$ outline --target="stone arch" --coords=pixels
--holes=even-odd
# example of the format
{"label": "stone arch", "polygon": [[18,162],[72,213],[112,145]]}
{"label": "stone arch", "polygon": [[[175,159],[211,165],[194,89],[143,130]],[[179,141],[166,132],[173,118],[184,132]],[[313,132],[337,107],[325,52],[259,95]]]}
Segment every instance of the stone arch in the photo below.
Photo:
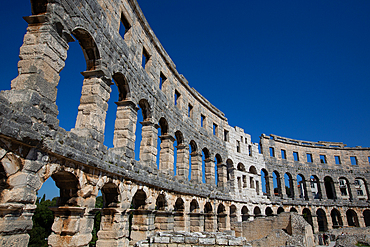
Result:
{"label": "stone arch", "polygon": [[325,176],[327,177],[324,177],[324,182],[326,193],[328,199],[336,199],[336,195],[335,190],[333,179],[329,176]]}
{"label": "stone arch", "polygon": [[326,214],[324,210],[320,208],[316,211],[318,226],[319,226],[319,230],[320,232],[324,232],[328,230]]}
{"label": "stone arch", "polygon": [[203,159],[202,164],[202,176],[204,177],[204,181],[205,183],[214,185],[214,163],[213,165],[214,161],[211,158],[211,154],[209,150],[206,147],[202,149],[202,155]]}
{"label": "stone arch", "polygon": [[311,192],[313,195],[314,199],[321,199],[322,197],[322,190],[320,185],[319,178],[315,175],[311,175],[310,178],[310,182]]}
{"label": "stone arch", "polygon": [[139,104],[139,106],[142,111],[143,121],[148,121],[152,116],[152,112],[149,102],[145,99],[141,99],[138,104]]}
{"label": "stone arch", "polygon": [[198,148],[198,147],[195,141],[193,140],[191,140],[189,144],[189,154],[190,158],[189,163],[189,180],[200,181],[201,179],[200,177],[201,165],[199,161]]}
{"label": "stone arch", "polygon": [[230,211],[230,222],[232,223],[237,221],[237,209],[235,205],[233,205],[235,204],[231,205],[229,209]]}
{"label": "stone arch", "polygon": [[348,209],[346,213],[348,225],[349,226],[359,227],[359,223],[358,219],[357,214],[354,210],[350,209]]}
{"label": "stone arch", "polygon": [[298,212],[296,208],[295,207],[291,207],[290,210],[290,212],[296,212],[297,213]]}
{"label": "stone arch", "polygon": [[127,81],[125,77],[122,73],[118,72],[116,73],[114,73],[112,77],[118,89],[119,95],[118,101],[127,100],[131,98],[131,94],[129,86]]}
{"label": "stone arch", "polygon": [[143,189],[138,189],[140,190],[137,190],[133,198],[132,199],[132,208],[135,209],[144,209],[146,205],[146,202],[147,196]]}
{"label": "stone arch", "polygon": [[205,206],[204,207],[204,213],[207,214],[214,212],[213,211],[213,210],[212,206],[210,202],[206,202]]}
{"label": "stone arch", "polygon": [[175,136],[177,143],[177,145],[183,144],[184,142],[184,138],[182,132],[178,130],[178,131],[175,132]]}
{"label": "stone arch", "polygon": [[307,222],[308,223],[312,226],[310,227],[313,227],[313,223],[311,211],[307,208],[304,208],[302,211],[302,215],[303,217]]}
{"label": "stone arch", "polygon": [[278,171],[274,170],[273,173],[273,180],[274,194],[275,196],[280,197],[282,196],[281,181],[280,175]]}
{"label": "stone arch", "polygon": [[299,198],[301,198],[305,200],[308,200],[308,195],[306,185],[306,180],[304,176],[305,175],[299,174],[297,176],[297,185],[299,196]]}
{"label": "stone arch", "polygon": [[42,14],[47,12],[47,7],[48,1],[46,0],[31,0],[31,9],[32,15],[37,15]]}
{"label": "stone arch", "polygon": [[210,202],[206,202],[206,204],[204,206],[204,231],[214,231],[213,209],[211,204]]}
{"label": "stone arch", "polygon": [[57,202],[57,206],[66,206],[64,205],[73,206],[78,206],[78,190],[81,188],[78,180],[76,176],[73,174],[69,172],[65,171],[59,171],[51,175],[52,179],[54,180],[56,185],[60,190],[60,197],[59,197]]}
{"label": "stone arch", "polygon": [[195,199],[193,199],[190,204],[190,212],[193,213],[197,213],[199,209],[199,204],[197,200]]}
{"label": "stone arch", "polygon": [[273,209],[272,211],[271,207],[266,207],[265,211],[265,215],[268,216],[273,216]]}
{"label": "stone arch", "polygon": [[87,67],[87,71],[97,70],[100,64],[100,53],[95,41],[92,35],[85,29],[80,27],[76,27],[72,32],[72,33],[76,38],[78,40],[81,47],[83,51],[83,53],[85,57]]}
{"label": "stone arch", "polygon": [[195,199],[193,199],[190,204],[190,214],[189,212],[190,220],[190,231],[193,232],[203,231],[204,229],[201,224],[200,220],[199,205],[197,200]]}
{"label": "stone arch", "polygon": [[339,210],[335,209],[335,208],[331,210],[331,217],[333,226],[331,227],[335,228],[339,228],[343,226],[343,224],[340,212],[339,211]]}
{"label": "stone arch", "polygon": [[239,171],[245,172],[246,171],[245,168],[244,163],[243,165],[241,162],[239,164],[238,162],[237,169]]}
{"label": "stone arch", "polygon": [[249,173],[257,175],[257,171],[255,167],[256,166],[251,165],[253,166],[250,166],[249,171]]}
{"label": "stone arch", "polygon": [[227,172],[227,180],[229,183],[229,187],[231,183],[228,181],[233,180],[234,180],[233,176],[234,174],[233,169],[234,171],[233,162],[231,159],[227,159],[226,164],[227,168],[226,166]]}
{"label": "stone arch", "polygon": [[167,120],[163,117],[161,119],[160,117],[159,123],[159,127],[160,125],[161,133],[159,134],[163,135],[167,135],[169,131],[169,128]]}
{"label": "stone arch", "polygon": [[261,216],[261,211],[259,207],[257,206],[256,206],[253,211],[254,216],[257,217]]}
{"label": "stone arch", "polygon": [[241,210],[242,220],[243,221],[248,221],[250,214],[249,216],[249,211],[247,207],[245,206],[243,206]]}
{"label": "stone arch", "polygon": [[226,211],[225,207],[221,202],[218,206],[217,211],[217,225],[218,229],[217,230],[221,232],[222,231],[226,230]]}
{"label": "stone arch", "polygon": [[294,198],[294,191],[293,187],[294,188],[292,176],[289,172],[286,172],[284,175],[284,179],[285,189],[286,195],[290,198]]}
{"label": "stone arch", "polygon": [[184,211],[184,202],[182,198],[180,197],[179,196],[176,200],[174,207],[174,211]]}
{"label": "stone arch", "polygon": [[357,195],[357,198],[360,200],[368,200],[369,198],[369,193],[367,184],[365,179],[360,177],[356,177],[354,182]]}
{"label": "stone arch", "polygon": [[185,229],[185,224],[184,211],[185,207],[184,206],[184,202],[182,198],[180,197],[179,196],[176,200],[174,207],[174,214],[173,212],[174,220],[174,231],[181,231]]}
{"label": "stone arch", "polygon": [[352,199],[352,196],[351,191],[349,185],[348,179],[345,177],[339,177],[339,186],[340,194],[343,200],[344,199]]}
{"label": "stone arch", "polygon": [[164,211],[166,209],[167,205],[167,203],[165,195],[162,193],[160,194],[159,194],[156,200],[156,210],[159,210]]}
{"label": "stone arch", "polygon": [[264,195],[270,196],[271,195],[270,190],[270,182],[269,175],[268,171],[264,168],[262,169],[261,170],[261,180],[262,188]]}
{"label": "stone arch", "polygon": [[103,208],[112,207],[117,207],[120,200],[119,199],[120,193],[117,185],[113,183],[106,183],[101,189],[103,200]]}
{"label": "stone arch", "polygon": [[370,210],[368,209],[367,209],[363,211],[363,215],[365,224],[366,227],[370,226]]}
{"label": "stone arch", "polygon": [[225,181],[226,177],[225,176],[226,174],[225,167],[222,163],[223,161],[221,155],[217,153],[215,156],[215,173],[217,177],[215,182],[216,182],[217,187],[219,187],[223,188],[225,185]]}
{"label": "stone arch", "polygon": [[284,208],[283,207],[279,207],[277,210],[277,214],[279,214],[283,212],[284,212]]}

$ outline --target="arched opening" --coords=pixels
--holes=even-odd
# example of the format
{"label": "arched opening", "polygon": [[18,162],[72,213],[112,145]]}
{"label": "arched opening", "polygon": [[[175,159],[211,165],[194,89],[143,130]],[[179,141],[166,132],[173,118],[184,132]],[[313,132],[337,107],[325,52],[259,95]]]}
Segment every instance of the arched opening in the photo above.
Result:
{"label": "arched opening", "polygon": [[256,175],[257,175],[257,171],[255,167],[256,166],[250,166],[249,171],[249,173]]}
{"label": "arched opening", "polygon": [[368,200],[368,190],[367,185],[364,179],[360,178],[356,178],[354,182],[357,195],[357,198],[360,200]]}
{"label": "arched opening", "polygon": [[220,203],[217,209],[217,225],[218,229],[216,229],[220,232],[226,230],[226,218],[227,214],[226,213],[225,206],[221,203]]}
{"label": "arched opening", "polygon": [[230,211],[230,222],[232,223],[237,222],[237,209],[235,205],[231,205],[229,209]]}
{"label": "arched opening", "polygon": [[159,194],[156,200],[156,205],[155,209],[156,209],[154,222],[155,230],[160,231],[165,231],[169,230],[169,220],[171,212],[166,212],[167,203],[166,198],[164,194]]}
{"label": "arched opening", "polygon": [[180,131],[176,131],[175,133],[174,152],[174,165],[173,169],[174,175],[184,176],[185,174],[186,165],[187,161],[185,158],[185,151],[184,147],[186,147],[183,145],[184,139],[183,135]]}
{"label": "arched opening", "polygon": [[342,178],[339,178],[339,184],[340,194],[342,199],[352,199],[351,193],[350,191],[349,184],[348,180],[344,177],[340,177]]}
{"label": "arched opening", "polygon": [[132,210],[129,215],[129,239],[136,242],[140,240],[145,239],[146,234],[144,229],[148,228],[147,227],[147,220],[148,216],[146,210],[145,212],[146,201],[147,197],[145,192],[141,189],[140,189],[138,190],[137,190],[133,198],[132,199],[131,206]]}
{"label": "arched opening", "polygon": [[285,188],[286,194],[288,197],[289,198],[294,198],[293,182],[292,177],[290,173],[285,173],[284,176]]}
{"label": "arched opening", "polygon": [[278,172],[276,171],[274,171],[273,174],[273,182],[274,192],[274,196],[281,197],[282,197],[281,182],[280,176]]}
{"label": "arched opening", "polygon": [[324,183],[327,196],[328,199],[334,199],[332,200],[336,199],[335,192],[334,183],[332,178],[328,176],[327,175],[324,179]]}
{"label": "arched opening", "polygon": [[262,189],[263,195],[268,196],[270,196],[270,189],[268,173],[266,169],[261,169],[261,179]]}
{"label": "arched opening", "polygon": [[79,183],[76,177],[76,176],[71,173],[63,171],[61,171],[56,173],[51,176],[53,180],[54,180],[56,185],[60,190],[60,196],[57,201],[57,206],[78,206],[78,197],[77,193],[79,189]]}
{"label": "arched opening", "polygon": [[211,165],[210,153],[208,149],[207,148],[203,148],[202,153],[202,179],[203,183],[211,184],[215,184],[211,182],[213,181],[214,177],[212,173],[212,169],[214,169]]}
{"label": "arched opening", "polygon": [[248,221],[249,217],[249,211],[247,207],[245,206],[243,206],[241,211],[242,217],[242,221]]}
{"label": "arched opening", "polygon": [[199,179],[200,175],[199,176],[200,170],[200,164],[198,160],[198,150],[196,142],[193,140],[191,140],[189,146],[189,180],[200,181]]}
{"label": "arched opening", "polygon": [[193,232],[199,232],[204,230],[203,228],[202,230],[200,219],[199,205],[196,199],[193,199],[190,204],[190,214],[189,212],[190,220],[190,231]]}
{"label": "arched opening", "polygon": [[365,224],[366,227],[370,226],[370,210],[367,209],[363,211],[363,215]]}
{"label": "arched opening", "polygon": [[93,38],[88,31],[85,30],[81,28],[76,28],[78,29],[73,30],[72,34],[77,38],[84,54],[85,59],[86,61],[87,71],[96,70],[97,68],[100,64],[100,56],[99,51],[95,42]]}
{"label": "arched opening", "polygon": [[157,149],[158,149],[157,161],[157,165],[158,169],[168,173],[169,174],[173,174],[173,161],[174,157],[173,152],[173,139],[169,134],[168,136],[169,130],[167,120],[162,117],[159,121],[159,124],[160,128],[158,131],[158,145]]}
{"label": "arched opening", "polygon": [[216,154],[215,159],[215,169],[216,179],[215,177],[216,185],[217,187],[221,187],[221,188],[225,186],[224,181],[225,183],[225,176],[224,171],[225,167],[223,166],[222,165],[222,159],[220,154]]}
{"label": "arched opening", "polygon": [[174,231],[183,231],[185,228],[184,208],[184,201],[179,196],[176,201],[174,207],[174,214],[173,212],[174,218]]}
{"label": "arched opening", "polygon": [[271,207],[267,207],[265,210],[265,215],[268,216],[273,216],[273,209],[272,211]]}
{"label": "arched opening", "polygon": [[339,228],[343,226],[342,218],[341,217],[340,212],[336,209],[332,209],[331,213],[331,217],[333,226],[331,227],[335,228]]}
{"label": "arched opening", "polygon": [[245,171],[245,167],[242,163],[238,163],[237,168],[238,172],[239,171],[245,172],[246,170]]}
{"label": "arched opening", "polygon": [[209,232],[215,231],[214,230],[214,225],[213,214],[213,210],[212,206],[210,202],[207,202],[204,207],[204,231]]}
{"label": "arched opening", "polygon": [[305,200],[308,200],[307,190],[306,186],[306,182],[304,176],[302,174],[298,174],[297,177],[297,184],[299,196],[299,198],[301,198]]}
{"label": "arched opening", "polygon": [[302,211],[302,215],[303,217],[307,222],[308,223],[313,227],[313,223],[311,211],[307,208],[304,208]]}
{"label": "arched opening", "polygon": [[279,214],[283,212],[284,212],[284,208],[283,207],[279,207],[277,211],[277,214]]}
{"label": "arched opening", "polygon": [[349,226],[359,227],[359,224],[357,214],[354,210],[350,209],[346,211],[346,213],[348,225]]}
{"label": "arched opening", "polygon": [[310,176],[310,186],[311,192],[312,194],[314,199],[321,199],[322,192],[321,191],[320,183],[318,177],[314,175]]}
{"label": "arched opening", "polygon": [[291,207],[290,212],[296,212],[297,213],[298,212],[296,208],[295,207]]}
{"label": "arched opening", "polygon": [[255,217],[257,217],[261,216],[261,211],[259,207],[257,206],[255,207],[253,212]]}
{"label": "arched opening", "polygon": [[317,218],[319,229],[320,232],[324,232],[328,230],[327,224],[327,220],[325,211],[322,209],[318,209],[316,212]]}

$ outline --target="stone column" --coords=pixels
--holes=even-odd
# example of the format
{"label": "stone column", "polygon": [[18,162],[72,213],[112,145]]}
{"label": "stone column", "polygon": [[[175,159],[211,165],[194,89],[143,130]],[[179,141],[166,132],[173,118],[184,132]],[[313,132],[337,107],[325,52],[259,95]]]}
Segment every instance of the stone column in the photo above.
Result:
{"label": "stone column", "polygon": [[206,183],[211,185],[215,186],[215,170],[214,168],[215,164],[213,159],[209,158],[205,160],[205,179]]}
{"label": "stone column", "polygon": [[310,180],[305,180],[306,192],[307,194],[306,196],[310,202],[311,201],[314,199],[311,189],[311,184]]}
{"label": "stone column", "polygon": [[283,193],[283,184],[284,184],[284,192],[285,190],[285,183],[284,183],[281,182],[284,181],[280,175],[276,180],[277,180],[278,188],[278,193],[279,195],[277,196],[281,198],[285,196],[283,195],[286,195],[286,192]]}
{"label": "stone column", "polygon": [[322,200],[326,200],[328,199],[327,197],[325,185],[324,181],[320,181],[319,184],[320,184],[321,194],[321,198]]}
{"label": "stone column", "polygon": [[93,229],[94,219],[94,211],[87,211],[85,207],[62,206],[60,207],[55,207],[50,209],[54,212],[54,222],[52,226],[52,234],[48,238],[48,244],[53,247],[82,246],[88,246],[92,238],[91,231]]}
{"label": "stone column", "polygon": [[364,216],[361,214],[357,214],[358,219],[359,227],[366,227]]}
{"label": "stone column", "polygon": [[128,223],[128,216],[123,209],[119,208],[106,208],[101,210],[102,215],[101,220],[100,229],[98,233],[98,239],[96,243],[96,247],[126,246],[128,246],[128,228],[129,230]]}
{"label": "stone column", "polygon": [[11,203],[4,203],[0,205],[0,246],[15,246],[24,247],[28,246],[29,238],[28,232],[32,229],[33,222],[32,221],[32,217],[36,206],[31,204]]}
{"label": "stone column", "polygon": [[191,154],[191,181],[199,183],[203,182],[202,181],[202,155],[198,153],[194,152],[192,153]]}
{"label": "stone column", "polygon": [[349,183],[347,186],[347,190],[350,195],[352,195],[352,200],[358,201],[357,190],[354,183]]}
{"label": "stone column", "polygon": [[174,148],[173,144],[175,140],[172,136],[168,135],[162,135],[161,137],[160,135],[161,142],[160,146],[161,150],[160,151],[159,170],[161,170],[167,174],[170,175],[174,176],[174,168],[173,170],[174,164]]}
{"label": "stone column", "polygon": [[115,124],[113,143],[114,148],[112,149],[118,154],[125,153],[127,157],[131,158],[135,157],[134,151],[135,147],[135,141],[136,137],[135,135],[137,118],[137,114],[138,108],[134,102],[129,100],[124,100],[122,101],[116,102],[117,106],[117,110]]}
{"label": "stone column", "polygon": [[326,212],[327,226],[328,230],[334,229],[333,228],[333,224],[330,212],[328,212],[327,214]]}
{"label": "stone column", "polygon": [[142,122],[141,121],[142,127],[142,139],[140,145],[140,161],[142,161],[142,164],[149,165],[150,165],[154,168],[156,168],[157,167],[156,162],[156,158],[158,150],[157,149],[158,129],[158,125],[154,123],[154,119],[149,119]]}
{"label": "stone column", "polygon": [[298,188],[298,183],[296,178],[292,178],[292,187],[294,187],[290,189],[292,189],[293,197],[294,200],[301,200],[299,199],[303,200],[304,199],[300,197],[301,193],[301,192]]}
{"label": "stone column", "polygon": [[99,70],[95,70],[93,71],[86,71],[82,73],[85,78],[83,82],[80,104],[78,108],[78,112],[77,117],[75,128],[76,129],[72,130],[78,134],[87,135],[92,138],[101,143],[105,142],[104,141],[104,137],[105,123],[106,113],[108,109],[108,102],[110,95],[111,90],[110,86],[112,82],[107,78],[105,76],[103,71]]}
{"label": "stone column", "polygon": [[340,192],[339,182],[338,181],[334,181],[333,183],[333,187],[334,199],[335,200],[339,198],[341,197],[338,197],[337,193],[341,193]]}
{"label": "stone column", "polygon": [[274,197],[274,191],[273,180],[273,176],[267,176],[268,182],[268,184],[266,186],[266,192],[268,197],[270,198]]}
{"label": "stone column", "polygon": [[218,164],[217,163],[218,179],[217,187],[225,189],[227,184],[227,166],[224,164]]}
{"label": "stone column", "polygon": [[186,180],[187,180],[189,172],[189,146],[183,144],[179,144],[176,148],[177,148],[177,160],[176,167],[177,171],[176,173],[178,177],[183,179]]}

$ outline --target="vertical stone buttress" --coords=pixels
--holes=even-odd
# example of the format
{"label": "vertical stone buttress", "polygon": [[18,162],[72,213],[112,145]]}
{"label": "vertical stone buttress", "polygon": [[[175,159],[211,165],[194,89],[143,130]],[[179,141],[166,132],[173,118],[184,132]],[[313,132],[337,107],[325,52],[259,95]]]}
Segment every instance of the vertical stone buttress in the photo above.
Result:
{"label": "vertical stone buttress", "polygon": [[140,161],[142,161],[142,164],[146,165],[150,165],[154,168],[156,168],[156,164],[157,148],[158,125],[154,123],[154,119],[149,119],[142,122],[141,121],[142,127],[142,139],[140,145]]}
{"label": "vertical stone buttress", "polygon": [[174,176],[174,168],[173,170],[174,162],[174,148],[173,144],[175,139],[172,136],[168,135],[164,135],[160,136],[161,141],[160,148],[161,148],[160,153],[159,170],[163,170],[166,174]]}
{"label": "vertical stone buttress", "polygon": [[84,71],[83,74],[85,78],[84,78],[81,95],[80,104],[78,108],[78,111],[75,129],[72,131],[86,135],[99,142],[102,143],[104,142],[104,137],[105,123],[106,113],[108,109],[108,101],[110,97],[111,88],[110,87],[112,81],[105,77],[104,72],[100,70]]}
{"label": "vertical stone buttress", "polygon": [[137,118],[137,114],[138,108],[134,102],[129,100],[124,100],[122,101],[116,102],[117,106],[117,110],[115,124],[114,136],[113,140],[114,152],[120,154],[124,154],[131,159],[135,157],[134,151],[135,147],[135,141],[136,137],[135,134]]}
{"label": "vertical stone buttress", "polygon": [[202,181],[202,169],[201,171],[202,165],[202,154],[200,154],[196,152],[192,152],[191,155],[191,181],[199,183],[203,182]]}
{"label": "vertical stone buttress", "polygon": [[188,167],[189,159],[189,146],[183,144],[179,144],[178,146],[177,144],[177,161],[176,165],[177,171],[177,176],[181,178],[186,180],[188,178],[189,170],[189,165]]}
{"label": "vertical stone buttress", "polygon": [[207,184],[214,185],[215,187],[215,168],[214,170],[215,162],[211,158],[207,158],[205,161],[205,180]]}

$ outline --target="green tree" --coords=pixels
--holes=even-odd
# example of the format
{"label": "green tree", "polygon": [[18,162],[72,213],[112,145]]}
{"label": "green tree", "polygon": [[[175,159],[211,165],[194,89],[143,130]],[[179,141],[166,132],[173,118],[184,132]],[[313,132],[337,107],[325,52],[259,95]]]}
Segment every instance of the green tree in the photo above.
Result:
{"label": "green tree", "polygon": [[42,198],[38,197],[36,201],[36,205],[37,207],[34,214],[32,218],[33,223],[33,227],[29,234],[30,236],[29,247],[48,247],[47,240],[48,237],[51,233],[51,229],[54,219],[53,212],[48,208],[56,205],[57,197],[56,197],[51,200],[45,200],[45,193]]}

